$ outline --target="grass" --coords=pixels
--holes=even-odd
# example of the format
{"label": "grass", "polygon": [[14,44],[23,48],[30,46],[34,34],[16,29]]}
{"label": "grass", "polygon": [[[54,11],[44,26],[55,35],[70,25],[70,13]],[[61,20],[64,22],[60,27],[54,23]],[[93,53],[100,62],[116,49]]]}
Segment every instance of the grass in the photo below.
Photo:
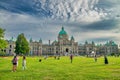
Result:
{"label": "grass", "polygon": [[60,60],[56,60],[52,57],[49,58],[45,60],[42,57],[42,62],[39,62],[39,57],[27,57],[27,68],[26,70],[22,70],[22,57],[19,57],[19,64],[16,72],[11,72],[12,66],[12,62],[11,64],[12,57],[5,57],[7,58],[0,57],[0,80],[120,80],[120,59],[118,56],[117,58],[113,57],[108,57],[109,63],[110,64],[105,65],[104,63],[104,59],[102,56],[100,59],[99,57],[97,63],[96,61],[95,63],[93,58],[80,57],[74,57],[73,62],[74,63],[70,63],[69,57],[61,57]]}

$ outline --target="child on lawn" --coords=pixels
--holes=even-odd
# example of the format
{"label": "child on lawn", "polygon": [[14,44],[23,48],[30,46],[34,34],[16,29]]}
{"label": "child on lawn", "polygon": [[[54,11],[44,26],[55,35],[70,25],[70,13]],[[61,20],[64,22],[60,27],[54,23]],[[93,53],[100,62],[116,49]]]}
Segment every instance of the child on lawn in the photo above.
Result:
{"label": "child on lawn", "polygon": [[23,70],[27,69],[26,68],[26,58],[27,57],[23,56],[22,65]]}

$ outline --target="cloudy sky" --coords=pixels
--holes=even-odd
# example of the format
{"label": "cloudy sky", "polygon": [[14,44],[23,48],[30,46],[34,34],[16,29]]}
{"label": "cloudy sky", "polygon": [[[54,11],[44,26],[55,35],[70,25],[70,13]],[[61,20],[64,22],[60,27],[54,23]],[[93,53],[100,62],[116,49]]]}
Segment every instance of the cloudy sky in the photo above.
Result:
{"label": "cloudy sky", "polygon": [[75,40],[80,43],[82,43],[86,41],[94,41],[97,43],[105,43],[106,41],[113,40],[117,43],[120,43],[120,0],[0,0],[0,27],[6,29],[5,36],[6,39],[10,39],[13,36],[15,39],[19,33],[24,33],[27,38],[28,39],[33,38],[33,40],[39,40],[41,37],[43,41],[43,43],[47,43],[49,39],[50,40],[52,41],[57,40],[57,38],[58,34],[61,29],[62,25],[64,27],[69,36],[69,37],[74,36]]}

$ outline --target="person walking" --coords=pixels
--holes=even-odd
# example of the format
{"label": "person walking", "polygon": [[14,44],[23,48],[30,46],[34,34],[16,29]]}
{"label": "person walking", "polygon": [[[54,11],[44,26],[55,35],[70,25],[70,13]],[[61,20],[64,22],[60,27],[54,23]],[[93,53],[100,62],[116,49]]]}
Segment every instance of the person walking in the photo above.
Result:
{"label": "person walking", "polygon": [[95,55],[94,58],[95,62],[97,62],[97,55]]}
{"label": "person walking", "polygon": [[17,69],[17,63],[18,61],[17,56],[14,56],[13,60],[12,58],[13,69],[12,67],[12,72],[15,72]]}
{"label": "person walking", "polygon": [[104,63],[107,64],[108,64],[108,60],[106,55],[104,55]]}
{"label": "person walking", "polygon": [[71,55],[70,53],[70,58],[72,64],[73,57],[72,53]]}
{"label": "person walking", "polygon": [[23,70],[27,69],[26,68],[26,58],[27,57],[23,56],[22,65]]}

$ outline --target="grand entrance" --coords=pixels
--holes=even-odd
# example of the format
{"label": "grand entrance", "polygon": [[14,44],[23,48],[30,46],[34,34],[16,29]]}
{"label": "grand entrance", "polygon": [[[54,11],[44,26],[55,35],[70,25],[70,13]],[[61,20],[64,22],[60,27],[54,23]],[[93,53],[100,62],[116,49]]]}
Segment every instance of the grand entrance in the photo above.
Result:
{"label": "grand entrance", "polygon": [[67,54],[69,51],[69,49],[67,47],[66,50]]}

